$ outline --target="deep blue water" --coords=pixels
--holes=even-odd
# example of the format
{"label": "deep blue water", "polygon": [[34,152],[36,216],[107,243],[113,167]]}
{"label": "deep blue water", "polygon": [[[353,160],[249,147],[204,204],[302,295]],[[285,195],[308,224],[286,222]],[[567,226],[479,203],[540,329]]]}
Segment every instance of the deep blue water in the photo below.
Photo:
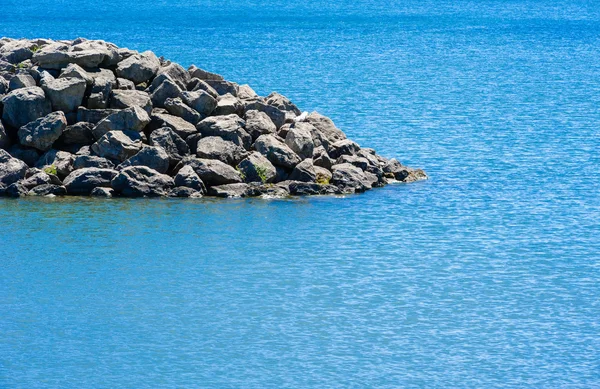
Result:
{"label": "deep blue water", "polygon": [[132,200],[46,199],[0,200],[0,388],[141,388],[145,387],[228,388],[489,388],[493,387],[600,388],[600,3],[593,1],[489,0],[325,1],[131,1],[1,0],[0,37],[101,38],[138,50],[149,49],[185,65],[193,63],[254,87],[261,95],[277,89],[303,108],[328,114],[353,140],[427,171],[431,180],[407,186],[390,186],[361,195],[290,200]]}

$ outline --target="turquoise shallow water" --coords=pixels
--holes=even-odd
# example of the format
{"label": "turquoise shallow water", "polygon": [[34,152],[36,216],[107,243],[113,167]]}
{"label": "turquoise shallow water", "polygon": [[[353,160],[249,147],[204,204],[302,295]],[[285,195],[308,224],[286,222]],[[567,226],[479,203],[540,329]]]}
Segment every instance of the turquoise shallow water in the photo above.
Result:
{"label": "turquoise shallow water", "polygon": [[361,195],[290,200],[179,200],[0,199],[0,388],[112,387],[299,388],[495,387],[600,388],[600,61],[600,5],[590,1],[410,1],[294,4],[290,2],[178,1],[87,1],[3,1],[0,13],[0,34],[13,37],[102,38],[134,49],[149,49],[186,65],[193,63],[255,87],[262,95],[277,89],[304,109],[326,113],[357,142],[429,172],[430,181],[404,186],[390,186]]}

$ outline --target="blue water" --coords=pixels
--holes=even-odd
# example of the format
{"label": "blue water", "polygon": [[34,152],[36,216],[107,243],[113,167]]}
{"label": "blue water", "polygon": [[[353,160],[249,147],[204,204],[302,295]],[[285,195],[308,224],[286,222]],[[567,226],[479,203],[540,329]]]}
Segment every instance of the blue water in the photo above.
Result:
{"label": "blue water", "polygon": [[193,63],[254,87],[261,95],[277,89],[306,110],[317,110],[329,116],[355,141],[428,172],[431,180],[407,186],[390,186],[361,195],[278,201],[29,199],[0,201],[0,388],[400,388],[490,388],[495,387],[600,388],[600,3],[593,1],[475,0],[333,1],[130,1],[1,0],[0,34],[13,37],[102,38],[137,50],[151,49],[186,66]]}

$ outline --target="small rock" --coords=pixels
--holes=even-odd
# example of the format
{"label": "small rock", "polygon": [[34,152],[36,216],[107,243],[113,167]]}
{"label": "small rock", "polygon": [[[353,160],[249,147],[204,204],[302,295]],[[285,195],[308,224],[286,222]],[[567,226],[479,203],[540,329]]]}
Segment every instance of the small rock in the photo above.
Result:
{"label": "small rock", "polygon": [[28,195],[33,196],[63,196],[67,194],[66,187],[61,185],[47,184],[43,184],[38,186],[37,186],[32,189],[28,192]]}
{"label": "small rock", "polygon": [[158,146],[164,149],[169,157],[170,167],[176,166],[178,162],[182,160],[182,158],[190,152],[189,148],[186,142],[170,128],[165,127],[154,130],[150,135],[149,144],[154,146]]}
{"label": "small rock", "polygon": [[278,129],[285,124],[286,118],[285,113],[277,108],[267,104],[259,100],[244,100],[245,108],[246,112],[250,110],[255,110],[266,113]]}
{"label": "small rock", "polygon": [[257,152],[253,152],[246,158],[238,164],[237,168],[242,174],[245,182],[249,183],[252,182],[269,183],[274,182],[277,174],[276,169],[270,161],[263,155]]}
{"label": "small rock", "polygon": [[165,101],[170,98],[176,98],[180,96],[182,92],[181,88],[172,80],[168,76],[164,76],[167,77],[156,88],[152,93],[150,97],[153,105],[155,107],[165,108]]}
{"label": "small rock", "polygon": [[88,101],[87,108],[94,109],[105,109],[108,107],[111,93],[112,91],[112,84],[109,79],[103,78],[98,78],[94,80],[94,81]]}
{"label": "small rock", "polygon": [[218,97],[217,106],[214,111],[212,115],[221,116],[233,114],[240,116],[243,116],[244,110],[244,106],[238,98],[229,93]]}
{"label": "small rock", "polygon": [[244,183],[234,183],[232,184],[228,184],[210,187],[207,193],[211,196],[226,198],[246,197],[249,188],[248,184]]}
{"label": "small rock", "polygon": [[294,169],[290,175],[289,180],[304,182],[316,182],[316,177],[317,179],[315,168],[314,170],[313,160],[309,158],[304,160],[295,166]]}
{"label": "small rock", "polygon": [[61,71],[59,78],[75,78],[80,79],[86,82],[86,85],[91,86],[94,82],[94,78],[89,75],[88,72],[78,65],[74,64],[70,64]]}
{"label": "small rock", "polygon": [[90,196],[94,197],[107,198],[112,198],[114,194],[114,190],[112,188],[100,187],[96,187],[91,191]]}
{"label": "small rock", "polygon": [[372,188],[371,181],[360,168],[357,167],[348,163],[345,163],[332,166],[333,173],[331,183],[339,187],[342,191],[350,193],[355,192],[363,192]]}
{"label": "small rock", "polygon": [[44,169],[48,168],[55,169],[58,177],[63,178],[70,174],[73,170],[73,164],[75,158],[73,154],[64,151],[60,151],[55,149],[51,149],[40,157],[40,158],[36,163],[36,167],[40,169]]}
{"label": "small rock", "polygon": [[35,79],[30,75],[26,73],[18,73],[10,80],[9,85],[9,90],[14,90],[22,88],[31,87],[35,87],[36,83]]}
{"label": "small rock", "polygon": [[293,123],[290,128],[286,136],[285,141],[286,145],[287,145],[303,159],[312,158],[314,149],[314,145],[311,133],[311,128],[315,128],[313,126],[307,123]]}
{"label": "small rock", "polygon": [[170,114],[153,113],[151,116],[151,122],[148,128],[152,131],[156,129],[167,127],[172,129],[176,133],[183,139],[197,132],[196,127],[192,124],[177,116],[169,115]]}
{"label": "small rock", "polygon": [[336,159],[343,155],[356,155],[360,150],[360,146],[356,143],[348,139],[347,139],[332,143],[328,152],[332,159]]}
{"label": "small rock", "polygon": [[217,74],[206,71],[202,69],[198,68],[194,65],[191,65],[189,69],[188,68],[188,72],[192,78],[197,78],[201,80],[223,80],[223,77]]}

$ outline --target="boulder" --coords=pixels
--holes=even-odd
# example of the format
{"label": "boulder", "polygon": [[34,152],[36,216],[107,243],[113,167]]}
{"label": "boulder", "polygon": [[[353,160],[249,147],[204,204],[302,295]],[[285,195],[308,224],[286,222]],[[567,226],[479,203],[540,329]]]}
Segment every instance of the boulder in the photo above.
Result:
{"label": "boulder", "polygon": [[111,84],[112,89],[116,89],[117,83],[117,79],[113,72],[109,69],[97,68],[95,69],[88,69],[86,70],[89,76],[92,77],[94,83],[95,81],[99,79],[104,79],[108,80]]}
{"label": "boulder", "polygon": [[33,148],[23,146],[19,144],[15,144],[9,148],[9,152],[13,157],[25,162],[28,166],[33,167],[39,158],[40,156],[40,152]]}
{"label": "boulder", "polygon": [[150,118],[146,112],[141,108],[137,106],[133,106],[114,113],[102,120],[94,127],[92,131],[95,138],[98,139],[108,132],[111,131],[121,131],[128,130],[140,132],[150,123]]}
{"label": "boulder", "polygon": [[96,156],[88,155],[80,155],[75,158],[73,165],[73,169],[75,170],[87,168],[114,169],[115,167],[113,162],[105,158]]}
{"label": "boulder", "polygon": [[328,195],[341,194],[342,192],[340,189],[333,185],[325,185],[317,183],[311,183],[294,181],[290,181],[286,183],[290,194],[297,196],[314,195]]}
{"label": "boulder", "polygon": [[240,116],[243,116],[244,112],[244,106],[238,98],[229,93],[218,97],[217,102],[217,106],[214,111],[213,115],[221,116],[233,114]]}
{"label": "boulder", "polygon": [[334,143],[330,145],[328,152],[331,158],[336,159],[343,155],[356,155],[360,150],[360,146],[356,143],[348,139],[346,139]]}
{"label": "boulder", "polygon": [[323,146],[319,146],[314,149],[313,154],[313,165],[324,168],[331,171],[332,167],[335,163],[335,161],[329,157],[329,155],[326,150]]}
{"label": "boulder", "polygon": [[369,167],[369,162],[366,158],[360,157],[356,155],[342,155],[337,159],[336,164],[349,163],[359,168],[364,171],[367,171]]}
{"label": "boulder", "polygon": [[191,166],[187,165],[181,168],[174,178],[174,182],[176,186],[181,187],[187,187],[192,189],[203,194],[207,192],[204,184],[198,175]]}
{"label": "boulder", "polygon": [[285,138],[285,143],[302,159],[312,158],[314,149],[314,145],[311,133],[311,129],[315,128],[307,123],[293,123],[289,129]]}
{"label": "boulder", "polygon": [[181,97],[184,103],[202,115],[207,116],[211,114],[217,106],[217,99],[204,90],[196,90],[198,91],[186,92],[182,92]]}
{"label": "boulder", "polygon": [[188,84],[188,88],[187,86],[188,91],[195,92],[200,91],[204,91],[214,98],[215,99],[217,99],[219,95],[214,88],[213,88],[204,81],[197,78],[193,78]]}
{"label": "boulder", "polygon": [[183,166],[187,165],[191,166],[203,182],[208,186],[214,186],[235,183],[239,183],[243,181],[241,176],[237,170],[230,166],[218,160],[202,159],[191,157],[186,157],[181,161],[180,165]]}
{"label": "boulder", "polygon": [[223,80],[223,77],[217,74],[206,71],[202,69],[196,67],[195,65],[192,65],[188,68],[188,72],[192,78],[197,78],[201,80]]}
{"label": "boulder", "polygon": [[63,196],[67,194],[66,187],[61,185],[47,184],[44,184],[37,186],[30,190],[27,194],[30,196]]}
{"label": "boulder", "polygon": [[316,182],[316,172],[313,163],[312,159],[309,158],[304,160],[295,166],[293,170],[288,179],[290,180],[304,182]]}
{"label": "boulder", "polygon": [[86,40],[80,38],[80,39],[73,41],[71,46],[70,51],[75,52],[94,52],[99,53],[104,55],[104,58],[100,65],[107,67],[112,67],[117,65],[121,59],[118,49],[114,44],[110,43],[100,40]]}
{"label": "boulder", "polygon": [[144,146],[137,154],[123,162],[118,166],[118,170],[121,170],[126,167],[133,166],[145,166],[164,174],[169,170],[169,157],[165,150],[162,147],[150,146]]}
{"label": "boulder", "polygon": [[152,102],[150,97],[147,93],[143,91],[133,90],[113,90],[111,94],[110,103],[110,108],[119,109],[124,109],[135,106],[140,107],[146,111],[149,116],[152,112]]}
{"label": "boulder", "polygon": [[149,197],[166,196],[168,192],[174,185],[173,179],[167,175],[158,172],[146,166],[131,166],[123,169],[111,182],[111,187],[122,195],[128,197],[141,197],[145,196]]}
{"label": "boulder", "polygon": [[384,165],[383,170],[386,176],[394,179],[398,181],[408,183],[428,179],[427,175],[423,170],[419,169],[414,169],[404,166],[394,158],[392,158]]}
{"label": "boulder", "polygon": [[106,54],[95,50],[69,51],[69,46],[58,42],[55,43],[45,46],[33,54],[32,58],[32,62],[44,68],[51,69],[61,69],[67,66],[68,64],[73,63],[85,68],[94,68],[101,64],[105,58]]}
{"label": "boulder", "polygon": [[16,198],[20,197],[25,196],[28,194],[29,190],[24,186],[23,186],[21,182],[15,182],[11,184],[4,190],[4,195],[9,197]]}
{"label": "boulder", "polygon": [[345,134],[339,129],[335,125],[332,120],[316,112],[313,112],[306,117],[306,121],[314,126],[319,133],[326,139],[328,143],[332,144],[338,141],[346,139]]}
{"label": "boulder", "polygon": [[92,130],[95,126],[91,123],[83,122],[78,122],[74,124],[66,127],[59,139],[59,141],[66,145],[91,145],[95,140]]}
{"label": "boulder", "polygon": [[180,65],[176,63],[169,63],[169,64],[160,68],[157,73],[157,77],[163,74],[169,76],[169,78],[175,82],[181,90],[186,90],[188,84],[191,80],[191,77],[187,70],[186,70]]}
{"label": "boulder", "polygon": [[291,120],[300,115],[301,115],[301,111],[297,107],[296,105],[291,102],[288,98],[276,92],[272,92],[266,99],[266,103],[279,109],[285,112],[286,118],[287,120]]}
{"label": "boulder", "polygon": [[168,192],[167,196],[171,197],[188,198],[199,198],[204,197],[202,193],[191,188],[182,186],[177,187],[173,188]]}
{"label": "boulder", "polygon": [[142,147],[142,142],[140,132],[129,130],[123,131],[110,131],[105,134],[95,143],[91,147],[93,152],[98,156],[122,162],[138,153]]}
{"label": "boulder", "polygon": [[334,165],[332,168],[333,173],[331,183],[339,188],[345,193],[362,192],[372,188],[371,179],[367,177],[361,169],[348,163]]}
{"label": "boulder", "polygon": [[271,134],[275,134],[277,130],[275,125],[266,113],[255,110],[250,110],[245,113],[246,132],[252,136],[253,141],[257,139],[260,135]]}
{"label": "boulder", "polygon": [[253,182],[259,182],[264,184],[274,182],[276,175],[276,169],[270,161],[263,155],[257,152],[253,152],[246,158],[239,163],[237,167],[238,171],[240,171],[244,179],[244,181],[248,183]]}
{"label": "boulder", "polygon": [[151,122],[148,128],[152,131],[156,129],[163,128],[167,127],[172,129],[176,133],[183,139],[197,132],[196,127],[192,124],[177,116],[167,114],[157,113],[153,113],[151,116]]}
{"label": "boulder", "polygon": [[118,63],[116,70],[116,73],[118,77],[133,81],[136,85],[150,80],[156,75],[160,67],[160,63],[155,54],[150,51],[147,51],[140,54],[136,54],[132,55]]}
{"label": "boulder", "polygon": [[6,132],[4,127],[1,121],[0,122],[0,149],[6,149],[10,147],[11,143],[10,139],[7,133]]}
{"label": "boulder", "polygon": [[177,116],[190,123],[196,125],[201,119],[202,121],[202,116],[196,111],[192,108],[185,104],[181,98],[167,98],[164,103],[165,109],[172,115]]}
{"label": "boulder", "polygon": [[315,181],[320,184],[329,184],[332,178],[332,174],[329,170],[322,167],[316,166],[314,166],[314,171],[316,175],[316,177]]}
{"label": "boulder", "polygon": [[0,47],[0,58],[12,64],[18,64],[24,61],[28,60],[32,58],[33,53],[32,49],[33,45],[30,41],[22,39],[17,40],[13,40],[1,46]]}
{"label": "boulder", "polygon": [[78,65],[74,64],[70,64],[61,71],[59,78],[73,78],[80,79],[86,82],[86,85],[91,86],[94,82],[94,78],[88,74],[88,72]]}
{"label": "boulder", "polygon": [[153,91],[150,97],[153,105],[155,107],[165,108],[165,101],[170,98],[176,98],[180,96],[182,92],[181,88],[172,80],[167,76]]}
{"label": "boulder", "polygon": [[224,116],[213,116],[205,119],[198,123],[196,127],[203,137],[214,136],[218,136],[225,140],[231,141],[239,146],[249,149],[252,143],[252,138],[244,129],[245,121],[235,114]]}
{"label": "boulder", "polygon": [[225,140],[220,137],[214,136],[209,136],[200,139],[197,144],[196,154],[199,158],[219,160],[229,165],[235,166],[248,155],[248,152],[242,147],[230,141]]}
{"label": "boulder", "polygon": [[119,173],[117,171],[110,169],[88,168],[75,170],[66,177],[63,183],[66,188],[69,195],[89,195],[95,187],[110,187],[112,179]]}
{"label": "boulder", "polygon": [[[5,79],[2,77],[0,77],[0,96],[4,95],[5,94],[9,91],[9,82]],[[1,74],[1,70],[0,72]]]}
{"label": "boulder", "polygon": [[150,135],[149,140],[150,145],[162,147],[169,157],[170,167],[174,167],[185,155],[189,154],[189,148],[186,142],[170,128],[165,127],[154,130]]}
{"label": "boulder", "polygon": [[112,198],[114,195],[114,191],[112,188],[100,187],[96,187],[91,191],[90,196],[93,197],[108,198]]}
{"label": "boulder", "polygon": [[114,113],[119,112],[119,109],[87,109],[84,107],[79,107],[77,111],[77,115],[76,120],[78,122],[87,122],[92,124],[96,124],[105,118]]}
{"label": "boulder", "polygon": [[70,174],[73,170],[73,166],[75,158],[73,154],[63,151],[52,149],[45,153],[40,158],[36,163],[36,168],[43,169],[49,168],[56,171],[56,175],[61,178],[64,178]]}
{"label": "boulder", "polygon": [[58,78],[47,82],[42,86],[51,103],[53,111],[71,112],[76,110],[82,103],[86,88],[86,81],[79,78]]}
{"label": "boulder", "polygon": [[285,144],[272,135],[261,135],[255,142],[253,146],[255,150],[256,150],[269,159],[273,165],[289,169],[293,169],[301,160],[299,156]]}
{"label": "boulder", "polygon": [[7,186],[16,182],[24,178],[27,171],[28,167],[26,163],[16,158],[14,158],[6,151],[0,148],[0,184]]}
{"label": "boulder", "polygon": [[31,87],[35,87],[36,83],[35,79],[30,75],[22,72],[17,74],[10,80],[9,85],[9,90],[14,90],[22,88]]}
{"label": "boulder", "polygon": [[50,175],[43,171],[40,171],[20,181],[21,184],[29,190],[37,186],[52,183],[51,181]]}
{"label": "boulder", "polygon": [[132,81],[122,78],[117,78],[117,89],[122,90],[135,90],[135,85]]}
{"label": "boulder", "polygon": [[228,184],[210,187],[208,190],[208,194],[211,196],[226,198],[246,197],[249,190],[249,185],[245,183],[234,183],[232,184]]}
{"label": "boulder", "polygon": [[238,85],[235,83],[223,80],[203,80],[210,86],[220,95],[232,94],[232,95],[237,97],[238,91]]}
{"label": "boulder", "polygon": [[275,125],[277,129],[284,125],[286,120],[286,116],[284,112],[273,106],[267,104],[259,99],[253,100],[244,100],[245,107],[245,111],[256,110],[266,113]]}
{"label": "boulder", "polygon": [[53,112],[41,118],[31,122],[21,127],[18,131],[18,135],[21,145],[33,147],[42,151],[46,151],[50,149],[55,141],[58,140],[62,133],[66,129],[67,123],[65,115],[61,111],[57,112]]}
{"label": "boulder", "polygon": [[238,98],[244,100],[254,99],[258,97],[257,93],[247,84],[243,84],[245,85],[240,85],[238,89]]}
{"label": "boulder", "polygon": [[52,112],[51,103],[46,98],[44,91],[38,87],[27,87],[18,89],[9,93],[0,100],[0,105],[3,105],[2,122],[6,125],[10,126],[14,128],[19,128],[29,123],[47,115]]}
{"label": "boulder", "polygon": [[87,105],[91,109],[105,109],[108,107],[111,94],[112,90],[112,84],[109,79],[103,78],[96,78],[93,83]]}

